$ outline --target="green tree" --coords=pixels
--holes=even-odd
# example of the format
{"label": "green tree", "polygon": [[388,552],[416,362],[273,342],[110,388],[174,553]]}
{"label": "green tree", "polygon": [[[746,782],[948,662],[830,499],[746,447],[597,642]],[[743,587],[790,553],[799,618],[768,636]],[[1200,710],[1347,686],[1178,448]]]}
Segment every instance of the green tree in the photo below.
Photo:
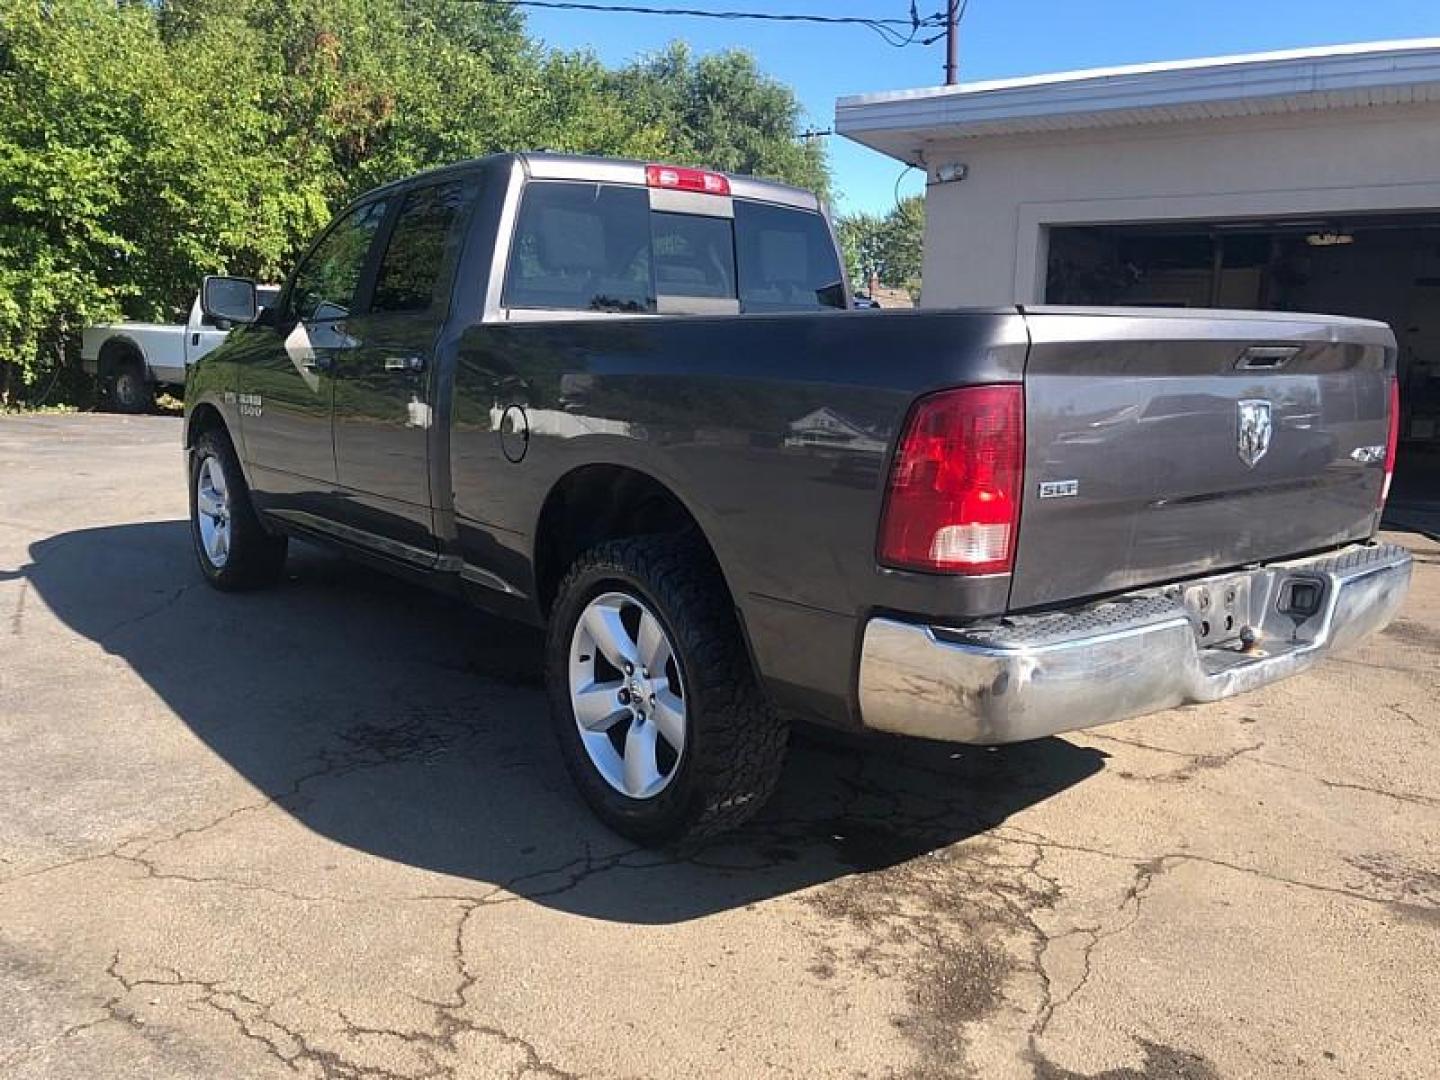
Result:
{"label": "green tree", "polygon": [[160,14],[173,53],[185,53],[208,47],[212,27],[241,25],[247,37],[239,62],[255,70],[260,104],[275,125],[269,139],[282,146],[298,177],[320,184],[332,207],[375,185],[429,166],[482,154],[506,145],[525,127],[524,95],[512,96],[513,83],[531,78],[538,57],[523,33],[523,18],[509,5],[414,0],[167,0]]}
{"label": "green tree", "polygon": [[695,59],[683,44],[612,71],[590,53],[549,51],[528,36],[521,11],[511,5],[427,0],[0,0],[0,341],[0,394],[6,399],[55,368],[85,323],[108,317],[165,318],[188,303],[203,273],[226,271],[273,280],[284,275],[309,237],[345,202],[375,185],[427,168],[499,150],[545,148],[676,161],[776,177],[824,191],[828,183],[823,147],[795,140],[800,108],[791,90],[760,72],[749,55],[732,51]]}
{"label": "green tree", "polygon": [[884,262],[882,235],[884,219],[882,215],[861,211],[852,214],[842,215],[836,219],[835,226],[845,260],[846,271],[852,286],[857,289],[865,289],[872,277],[878,277]]}
{"label": "green tree", "polygon": [[634,110],[612,86],[612,73],[591,54],[584,52],[556,52],[546,55],[526,80],[518,80],[525,88],[527,105],[522,135],[511,141],[506,148],[534,148],[576,153],[645,158],[664,156],[671,147],[667,129]]}
{"label": "green tree", "polygon": [[803,110],[790,87],[760,72],[752,55],[735,49],[695,58],[686,43],[674,42],[666,50],[640,59],[616,72],[611,83],[620,102],[631,112],[665,133],[672,158],[679,164],[692,164],[777,179],[829,195],[830,178],[823,146],[817,142],[797,139]]}
{"label": "green tree", "polygon": [[837,222],[837,230],[845,256],[847,271],[854,287],[865,288],[872,277],[877,277],[882,284],[908,290],[914,299],[918,299],[921,287],[924,216],[923,196],[915,195],[903,199],[885,215],[863,212],[841,216]]}
{"label": "green tree", "polygon": [[184,51],[166,48],[154,10],[142,5],[114,6],[90,0],[18,0],[0,13],[0,204],[8,208],[0,218],[0,365],[5,399],[15,396],[19,382],[55,367],[82,324],[111,316],[166,317],[189,300],[202,273],[228,268],[273,276],[301,236],[325,216],[324,191],[296,181],[274,139],[274,121],[263,108],[264,95],[242,27],[212,23]]}
{"label": "green tree", "polygon": [[136,291],[116,269],[136,248],[121,226],[126,200],[123,179],[142,154],[148,125],[147,93],[162,70],[160,46],[146,12],[106,7],[81,0],[55,0],[51,3],[7,3],[0,11],[0,208],[0,360],[5,362],[0,391],[7,400],[18,390],[18,377],[30,376],[53,359],[65,336],[88,318],[113,312],[122,298]]}

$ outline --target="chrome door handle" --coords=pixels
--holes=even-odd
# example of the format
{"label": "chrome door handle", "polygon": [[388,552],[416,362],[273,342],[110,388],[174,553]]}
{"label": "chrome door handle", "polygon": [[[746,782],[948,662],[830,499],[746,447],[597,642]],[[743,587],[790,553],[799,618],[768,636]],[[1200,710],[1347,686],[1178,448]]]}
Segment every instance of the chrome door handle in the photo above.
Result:
{"label": "chrome door handle", "polygon": [[384,371],[391,372],[419,373],[424,371],[425,365],[425,357],[418,355],[410,355],[406,356],[389,356],[384,359]]}

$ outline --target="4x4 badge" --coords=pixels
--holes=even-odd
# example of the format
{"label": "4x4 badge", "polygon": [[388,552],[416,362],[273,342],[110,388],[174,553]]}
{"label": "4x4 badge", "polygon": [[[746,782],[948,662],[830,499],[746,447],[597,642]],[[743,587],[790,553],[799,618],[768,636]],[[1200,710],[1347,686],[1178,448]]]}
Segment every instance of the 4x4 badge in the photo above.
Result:
{"label": "4x4 badge", "polygon": [[1272,435],[1272,405],[1267,399],[1240,399],[1237,404],[1238,413],[1237,424],[1237,451],[1240,458],[1248,467],[1253,468],[1269,449]]}

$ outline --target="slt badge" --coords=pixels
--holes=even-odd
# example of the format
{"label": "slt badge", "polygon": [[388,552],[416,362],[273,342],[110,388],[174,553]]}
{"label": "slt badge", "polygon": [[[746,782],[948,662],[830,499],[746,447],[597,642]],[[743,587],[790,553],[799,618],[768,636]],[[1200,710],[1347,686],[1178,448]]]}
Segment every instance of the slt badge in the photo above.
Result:
{"label": "slt badge", "polygon": [[1237,424],[1237,451],[1240,458],[1248,467],[1253,468],[1269,449],[1272,435],[1272,405],[1267,399],[1242,399],[1237,402],[1238,417]]}

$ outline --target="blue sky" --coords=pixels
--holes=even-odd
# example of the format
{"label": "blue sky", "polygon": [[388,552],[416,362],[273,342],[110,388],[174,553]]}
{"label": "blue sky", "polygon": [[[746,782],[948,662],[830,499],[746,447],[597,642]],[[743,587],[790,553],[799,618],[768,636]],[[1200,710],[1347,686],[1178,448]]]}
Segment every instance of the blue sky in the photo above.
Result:
{"label": "blue sky", "polygon": [[[1440,35],[1440,0],[971,0],[959,35],[961,82],[1112,65],[1332,44]],[[794,87],[814,128],[831,128],[835,98],[846,95],[943,83],[943,43],[895,50],[867,29],[715,21],[677,17],[528,10],[531,31],[557,48],[589,48],[613,65],[679,38],[703,52],[738,46],[754,53],[763,69]],[[884,210],[891,204],[902,165],[837,136],[827,137],[838,210]],[[897,18],[908,17],[909,0],[644,0],[644,7],[697,7]],[[921,16],[944,9],[944,0],[916,1]],[[920,179],[912,172],[900,185],[901,194],[920,189]]]}

